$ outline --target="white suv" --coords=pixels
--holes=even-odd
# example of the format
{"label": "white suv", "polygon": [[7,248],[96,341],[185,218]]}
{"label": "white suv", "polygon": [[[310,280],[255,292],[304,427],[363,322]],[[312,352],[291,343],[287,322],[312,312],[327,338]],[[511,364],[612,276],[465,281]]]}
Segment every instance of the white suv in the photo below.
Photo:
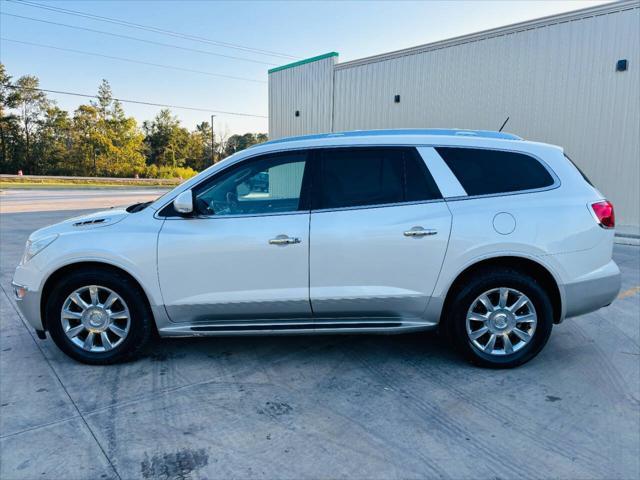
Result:
{"label": "white suv", "polygon": [[29,238],[23,258],[15,272],[14,289],[20,310],[43,339],[47,330],[60,349],[79,361],[101,365],[129,358],[141,350],[155,328],[162,337],[313,333],[403,333],[439,328],[472,361],[485,366],[512,367],[530,360],[544,347],[553,326],[565,318],[593,311],[611,303],[620,289],[620,272],[612,258],[614,215],[612,206],[586,179],[558,147],[526,141],[507,133],[451,130],[400,130],[350,132],[275,140],[242,151],[208,169],[153,202],[78,217],[34,232]]}

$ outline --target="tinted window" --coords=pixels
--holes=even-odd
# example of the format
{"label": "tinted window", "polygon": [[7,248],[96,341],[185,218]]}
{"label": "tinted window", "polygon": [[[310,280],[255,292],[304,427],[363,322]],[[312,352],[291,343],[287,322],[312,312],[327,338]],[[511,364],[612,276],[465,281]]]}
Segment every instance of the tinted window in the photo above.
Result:
{"label": "tinted window", "polygon": [[463,148],[437,147],[437,151],[458,179],[468,195],[479,195],[501,193],[535,189],[546,187],[554,183],[553,178],[544,166],[536,159],[527,155],[518,153],[492,150]]}
{"label": "tinted window", "polygon": [[321,150],[319,168],[320,190],[315,196],[315,208],[336,208],[375,205],[436,199],[441,197],[435,183],[415,149],[383,147],[384,148],[340,148]]}
{"label": "tinted window", "polygon": [[216,176],[210,181],[196,188],[195,195],[195,205],[198,213],[208,215],[252,215],[295,211],[299,209],[307,154],[303,152],[293,152],[288,154],[271,155],[247,162],[235,167],[231,167],[230,171]]}
{"label": "tinted window", "polygon": [[403,154],[404,156],[405,178],[405,201],[411,201],[429,200],[442,198],[441,194],[423,159],[415,149],[406,149]]}

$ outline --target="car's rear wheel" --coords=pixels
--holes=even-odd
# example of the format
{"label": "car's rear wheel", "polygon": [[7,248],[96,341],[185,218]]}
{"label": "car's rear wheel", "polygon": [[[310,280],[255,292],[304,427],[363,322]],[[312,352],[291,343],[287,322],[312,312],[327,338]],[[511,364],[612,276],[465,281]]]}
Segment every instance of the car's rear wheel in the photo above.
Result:
{"label": "car's rear wheel", "polygon": [[77,271],[61,279],[51,292],[47,300],[45,310],[47,326],[52,338],[58,347],[68,355],[81,362],[92,364],[109,364],[127,360],[136,355],[148,341],[152,328],[152,318],[140,288],[128,277],[117,272],[96,270],[98,271]]}
{"label": "car's rear wheel", "polygon": [[472,362],[482,366],[500,368],[511,368],[529,361],[539,353],[546,343],[551,333],[553,322],[553,310],[549,296],[545,290],[533,277],[518,271],[507,269],[488,269],[477,273],[455,291],[444,321],[450,338],[460,351]]}

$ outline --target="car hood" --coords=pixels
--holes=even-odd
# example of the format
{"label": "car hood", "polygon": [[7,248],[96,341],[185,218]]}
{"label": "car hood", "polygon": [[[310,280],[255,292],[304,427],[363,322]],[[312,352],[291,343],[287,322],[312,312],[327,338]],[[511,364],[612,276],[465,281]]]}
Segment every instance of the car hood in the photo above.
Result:
{"label": "car hood", "polygon": [[36,240],[43,237],[54,234],[61,234],[74,231],[73,232],[90,229],[101,228],[113,225],[121,221],[129,215],[130,215],[124,207],[120,208],[114,208],[74,217],[38,230],[32,233],[29,238],[32,241]]}

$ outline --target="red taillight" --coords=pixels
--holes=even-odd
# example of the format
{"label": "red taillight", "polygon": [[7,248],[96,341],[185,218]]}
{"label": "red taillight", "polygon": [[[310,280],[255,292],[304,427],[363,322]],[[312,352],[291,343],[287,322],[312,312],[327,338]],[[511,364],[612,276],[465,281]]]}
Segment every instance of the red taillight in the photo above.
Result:
{"label": "red taillight", "polygon": [[593,203],[591,207],[600,225],[604,228],[615,228],[615,217],[613,204],[606,200],[601,202]]}

